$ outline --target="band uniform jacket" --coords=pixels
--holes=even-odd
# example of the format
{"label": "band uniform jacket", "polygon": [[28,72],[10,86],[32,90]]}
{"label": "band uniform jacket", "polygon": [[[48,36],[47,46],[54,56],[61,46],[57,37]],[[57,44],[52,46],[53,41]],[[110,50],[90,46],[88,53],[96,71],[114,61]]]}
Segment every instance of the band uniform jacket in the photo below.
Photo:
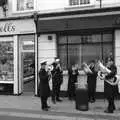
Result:
{"label": "band uniform jacket", "polygon": [[52,71],[52,83],[56,86],[58,86],[62,84],[63,82],[63,74],[62,70],[59,69],[61,68],[54,68]]}
{"label": "band uniform jacket", "polygon": [[75,70],[74,73],[72,69],[69,69],[68,72],[69,76],[68,83],[68,91],[71,90],[69,91],[74,90],[72,88],[76,89],[74,88],[75,86],[76,81],[77,83],[78,71],[79,70]]}
{"label": "band uniform jacket", "polygon": [[95,71],[95,67],[90,67],[90,71],[91,69],[92,73],[87,73],[87,78],[88,88],[90,91],[94,91],[96,88],[96,84],[97,72]]}
{"label": "band uniform jacket", "polygon": [[[118,91],[118,86],[116,85],[114,86],[109,84],[109,83],[105,81],[104,84],[104,89],[105,97],[116,96]],[[111,65],[108,69],[112,70],[111,71],[105,78],[107,80],[114,78],[114,80],[116,80],[115,76],[117,73],[117,69],[115,65]]]}
{"label": "band uniform jacket", "polygon": [[38,89],[40,91],[38,92],[39,96],[48,97],[50,96],[50,92],[49,81],[49,76],[47,72],[46,73],[45,69],[40,69],[39,75],[40,81]]}

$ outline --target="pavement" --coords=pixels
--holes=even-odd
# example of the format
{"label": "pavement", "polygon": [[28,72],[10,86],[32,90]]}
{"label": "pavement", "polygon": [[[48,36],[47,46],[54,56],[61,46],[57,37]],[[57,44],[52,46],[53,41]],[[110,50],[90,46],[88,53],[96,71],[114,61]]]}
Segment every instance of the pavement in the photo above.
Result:
{"label": "pavement", "polygon": [[[18,96],[6,95],[0,95],[0,116],[22,117],[29,118],[36,118],[36,119],[40,118],[52,120],[120,120],[120,100],[117,100],[115,101],[116,107],[115,113],[111,114],[104,113],[104,111],[107,106],[107,101],[106,101],[103,99],[97,99],[95,103],[89,103],[89,110],[87,111],[80,111],[75,109],[75,101],[70,101],[65,97],[62,98],[63,101],[56,104],[54,104],[52,103],[50,98],[48,99],[48,103],[51,107],[49,112],[43,111],[41,109],[41,103],[40,98],[32,95],[22,95]],[[79,118],[81,119],[78,119]]]}

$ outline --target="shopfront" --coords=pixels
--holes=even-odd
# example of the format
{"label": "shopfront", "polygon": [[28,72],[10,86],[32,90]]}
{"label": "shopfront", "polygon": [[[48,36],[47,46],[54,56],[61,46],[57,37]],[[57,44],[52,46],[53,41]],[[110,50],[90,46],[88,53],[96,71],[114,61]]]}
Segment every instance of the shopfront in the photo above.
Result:
{"label": "shopfront", "polygon": [[[94,60],[100,60],[104,62],[105,62],[107,57],[111,54],[113,55],[116,64],[118,69],[118,74],[120,74],[120,62],[118,62],[120,57],[119,50],[120,52],[120,43],[118,43],[120,30],[120,15],[118,14],[111,8],[111,11],[106,9],[96,10],[88,10],[83,12],[79,11],[67,12],[60,13],[53,15],[55,14],[48,14],[46,15],[50,17],[41,17],[38,22],[38,32],[45,35],[54,34],[56,35],[56,39],[55,41],[57,45],[56,46],[57,53],[56,56],[58,56],[61,60],[61,64],[64,71],[68,70],[69,67],[73,64],[78,64],[78,65],[81,70],[82,63],[85,62],[89,63],[89,61]],[[103,92],[104,85],[104,81],[97,81],[97,92]],[[63,90],[67,90],[67,85],[68,79],[66,75],[64,75],[64,81],[63,85],[61,89]]]}
{"label": "shopfront", "polygon": [[34,57],[35,53],[34,50],[35,34],[35,30],[34,21],[31,19],[26,19],[22,20],[10,20],[0,21],[0,94],[14,94],[18,95],[24,92],[23,85],[24,87],[24,81],[28,80],[27,79],[27,77],[32,77],[34,74],[34,61],[35,61]]}

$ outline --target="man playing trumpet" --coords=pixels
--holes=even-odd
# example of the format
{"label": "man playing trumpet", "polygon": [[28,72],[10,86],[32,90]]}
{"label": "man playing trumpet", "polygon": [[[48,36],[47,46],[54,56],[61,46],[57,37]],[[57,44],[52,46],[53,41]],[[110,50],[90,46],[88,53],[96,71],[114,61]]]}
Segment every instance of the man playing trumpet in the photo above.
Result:
{"label": "man playing trumpet", "polygon": [[89,65],[88,66],[85,62],[84,65],[84,70],[87,75],[87,80],[88,94],[88,101],[92,103],[95,102],[95,96],[96,88],[96,84],[97,72],[95,68],[96,66],[96,62],[97,61],[91,60]]}
{"label": "man playing trumpet", "polygon": [[106,98],[108,102],[108,106],[106,110],[103,112],[108,113],[113,113],[115,109],[114,99],[118,89],[117,90],[118,86],[116,81],[117,81],[116,75],[117,73],[117,69],[115,65],[114,64],[113,59],[109,58],[108,59],[106,67],[108,68],[104,69],[103,69],[102,65],[100,62],[101,66],[100,65],[101,69],[102,67],[101,72],[98,72],[98,76],[99,78],[104,80],[104,90],[105,98]]}

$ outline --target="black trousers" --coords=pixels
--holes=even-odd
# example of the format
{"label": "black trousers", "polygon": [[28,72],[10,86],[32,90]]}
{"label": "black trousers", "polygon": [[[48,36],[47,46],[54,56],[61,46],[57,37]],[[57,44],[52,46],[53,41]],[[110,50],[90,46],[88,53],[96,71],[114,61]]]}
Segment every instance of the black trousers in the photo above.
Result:
{"label": "black trousers", "polygon": [[114,96],[112,95],[108,97],[107,96],[108,106],[108,108],[107,106],[108,111],[113,112],[115,109]]}
{"label": "black trousers", "polygon": [[75,97],[75,85],[73,84],[74,85],[70,85],[68,88],[68,95],[69,99],[74,99]]}
{"label": "black trousers", "polygon": [[41,107],[42,109],[47,108],[48,104],[47,106],[47,101],[48,97],[44,96],[41,96]]}
{"label": "black trousers", "polygon": [[60,83],[59,85],[54,84],[56,85],[53,84],[52,89],[52,100],[56,101],[54,100],[59,99],[60,91],[60,87],[61,87]]}
{"label": "black trousers", "polygon": [[89,86],[88,84],[88,100],[95,100],[96,88],[96,86]]}

